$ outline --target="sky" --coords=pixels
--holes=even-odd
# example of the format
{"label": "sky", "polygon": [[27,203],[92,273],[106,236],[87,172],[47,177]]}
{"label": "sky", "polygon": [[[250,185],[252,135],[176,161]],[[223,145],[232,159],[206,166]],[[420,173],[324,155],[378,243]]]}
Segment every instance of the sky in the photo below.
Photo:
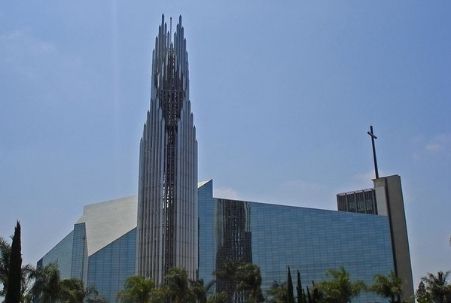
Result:
{"label": "sky", "polygon": [[150,96],[151,55],[162,14],[167,18],[183,16],[190,66],[190,94],[199,143],[199,180],[214,179],[215,196],[326,209],[336,209],[336,193],[371,187],[374,176],[370,140],[366,133],[372,124],[377,135],[376,146],[381,175],[399,174],[402,179],[413,271],[415,284],[425,273],[451,269],[451,71],[451,1],[106,1],[30,1],[5,2],[0,9],[0,236],[6,238],[12,234],[16,220],[22,222],[23,260],[33,264],[70,231],[86,204],[136,194],[138,174],[138,148]]}

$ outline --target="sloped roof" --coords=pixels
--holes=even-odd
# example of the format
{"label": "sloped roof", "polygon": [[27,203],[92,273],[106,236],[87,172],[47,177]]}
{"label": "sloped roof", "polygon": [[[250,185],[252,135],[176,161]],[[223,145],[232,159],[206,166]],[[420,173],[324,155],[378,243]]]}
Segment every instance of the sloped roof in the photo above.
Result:
{"label": "sloped roof", "polygon": [[202,187],[202,186],[211,181],[213,180],[211,178],[210,180],[202,181],[198,182],[198,188]]}
{"label": "sloped roof", "polygon": [[113,200],[93,204],[85,205],[82,217],[76,223],[85,223],[86,227],[88,257],[125,234],[137,226],[137,196],[130,196]]}

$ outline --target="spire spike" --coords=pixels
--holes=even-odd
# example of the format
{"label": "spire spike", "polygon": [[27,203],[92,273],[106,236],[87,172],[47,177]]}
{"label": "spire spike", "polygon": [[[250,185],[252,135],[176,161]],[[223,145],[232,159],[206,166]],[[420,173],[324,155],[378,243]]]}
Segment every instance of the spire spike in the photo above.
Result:
{"label": "spire spike", "polygon": [[169,40],[171,44],[172,42],[172,17],[170,17],[170,32],[169,37],[170,35]]}

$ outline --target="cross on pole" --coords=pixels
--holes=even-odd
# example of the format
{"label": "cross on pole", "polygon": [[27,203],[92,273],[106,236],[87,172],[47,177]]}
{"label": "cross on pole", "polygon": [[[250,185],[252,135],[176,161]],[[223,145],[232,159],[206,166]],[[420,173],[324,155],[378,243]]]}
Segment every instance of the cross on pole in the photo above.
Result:
{"label": "cross on pole", "polygon": [[373,126],[370,126],[370,131],[366,133],[371,137],[372,144],[373,156],[374,164],[376,179],[380,178],[379,177],[377,162],[375,146],[375,139],[377,139],[377,135],[376,137],[373,131]]}

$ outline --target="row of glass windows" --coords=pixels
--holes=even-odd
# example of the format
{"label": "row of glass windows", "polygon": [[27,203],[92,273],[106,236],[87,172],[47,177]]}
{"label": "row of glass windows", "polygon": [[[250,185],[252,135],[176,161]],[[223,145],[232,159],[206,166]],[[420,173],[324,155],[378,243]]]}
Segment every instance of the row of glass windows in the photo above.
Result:
{"label": "row of glass windows", "polygon": [[[299,270],[305,284],[326,279],[326,270],[344,266],[352,278],[371,283],[375,274],[386,274],[393,270],[393,261],[387,217],[313,209],[220,199],[215,199],[209,195],[209,188],[204,192],[200,189],[199,194],[200,238],[199,236],[200,256],[209,258],[207,263],[200,257],[199,269],[200,277],[207,281],[211,280],[213,272],[224,262],[246,258],[259,266],[262,274],[262,286],[264,290],[269,288],[274,281],[286,281],[287,265],[294,271]],[[364,302],[380,300],[371,294],[364,294],[356,302]],[[366,193],[362,193],[360,198],[365,198]],[[203,218],[208,212],[209,218]]]}
{"label": "row of glass windows", "polygon": [[136,229],[134,229],[129,232],[89,257],[88,278],[88,285],[93,286],[110,302],[116,302],[118,292],[123,289],[125,281],[127,278],[135,274],[136,242]]}

